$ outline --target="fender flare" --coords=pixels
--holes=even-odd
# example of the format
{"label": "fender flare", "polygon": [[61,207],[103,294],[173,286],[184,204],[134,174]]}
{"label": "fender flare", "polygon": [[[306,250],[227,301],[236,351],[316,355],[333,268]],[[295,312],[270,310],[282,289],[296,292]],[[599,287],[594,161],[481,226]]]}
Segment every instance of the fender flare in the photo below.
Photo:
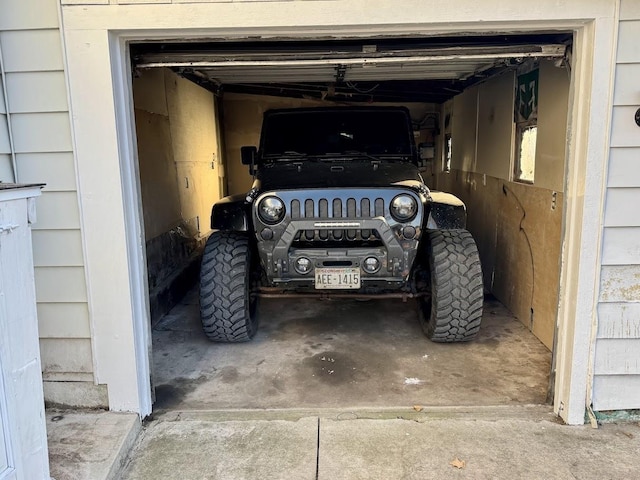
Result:
{"label": "fender flare", "polygon": [[249,205],[246,201],[246,194],[239,194],[225,197],[214,204],[212,208],[211,217],[211,229],[215,230],[230,231],[250,231],[251,225],[249,211]]}
{"label": "fender flare", "polygon": [[426,225],[426,229],[466,229],[466,206],[459,198],[452,194],[444,192],[430,191],[430,201],[428,201],[429,209],[429,213]]}

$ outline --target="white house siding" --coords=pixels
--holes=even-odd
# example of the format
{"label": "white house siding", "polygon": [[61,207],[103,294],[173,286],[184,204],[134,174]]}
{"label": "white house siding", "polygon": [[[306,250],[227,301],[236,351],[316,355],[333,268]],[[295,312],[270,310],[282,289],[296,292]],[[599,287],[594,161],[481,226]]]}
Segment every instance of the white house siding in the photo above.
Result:
{"label": "white house siding", "polygon": [[634,114],[640,106],[640,89],[638,85],[640,73],[640,3],[636,0],[622,0],[621,4],[614,91],[610,154],[605,207],[601,278],[598,311],[598,324],[594,363],[593,408],[597,411],[640,408],[640,211],[638,207],[640,196],[640,129],[634,121]]}
{"label": "white house siding", "polygon": [[[94,385],[93,360],[79,209],[62,42],[59,27],[58,0],[4,0],[0,6],[0,49],[3,61],[3,82],[8,100],[0,99],[0,181],[16,180],[23,183],[47,183],[38,202],[38,222],[33,229],[33,243],[37,304],[45,399],[52,403],[92,406],[106,405],[106,387]],[[17,178],[13,178],[11,147],[15,156]]]}

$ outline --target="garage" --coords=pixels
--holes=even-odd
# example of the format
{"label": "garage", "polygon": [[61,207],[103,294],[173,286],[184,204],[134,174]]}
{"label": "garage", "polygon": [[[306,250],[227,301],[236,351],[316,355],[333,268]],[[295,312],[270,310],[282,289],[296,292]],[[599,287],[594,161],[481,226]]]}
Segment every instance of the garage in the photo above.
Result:
{"label": "garage", "polygon": [[[437,38],[455,39],[457,49],[469,38],[475,42],[480,38],[507,37],[508,58],[523,58],[522,48],[512,52],[512,46],[557,44],[538,36],[571,35],[561,56],[547,52],[538,59],[539,104],[536,147],[548,168],[519,169],[519,173],[533,174],[533,189],[525,182],[513,182],[515,164],[484,162],[492,148],[515,157],[516,138],[533,140],[532,124],[515,127],[514,102],[502,96],[496,100],[490,92],[503,90],[489,80],[458,89],[446,98],[385,101],[396,105],[436,104],[439,135],[432,148],[424,138],[425,159],[432,150],[439,160],[427,182],[460,197],[468,206],[469,224],[480,249],[486,286],[501,286],[505,293],[492,293],[537,343],[545,346],[538,338],[552,339],[551,347],[543,347],[552,368],[544,369],[543,390],[553,390],[553,411],[569,423],[582,423],[591,401],[621,390],[612,386],[622,384],[632,393],[637,385],[619,361],[609,369],[605,345],[620,344],[610,331],[597,328],[599,311],[620,312],[629,299],[608,293],[617,282],[627,283],[629,268],[603,264],[602,245],[610,249],[613,236],[603,237],[603,231],[619,225],[617,216],[604,229],[605,197],[627,198],[606,181],[610,150],[618,165],[628,157],[622,147],[633,144],[628,104],[612,110],[615,41],[619,25],[615,3],[604,0],[587,4],[569,0],[563,6],[543,0],[530,9],[497,2],[480,5],[462,0],[447,10],[432,2],[407,2],[406,9],[383,5],[375,9],[361,0],[330,2],[190,2],[152,3],[129,0],[106,4],[63,2],[60,28],[64,49],[63,67],[67,78],[72,141],[77,190],[46,196],[49,203],[78,197],[73,222],[52,224],[56,229],[74,227],[82,241],[82,260],[57,259],[55,273],[74,272],[79,294],[67,300],[86,304],[82,331],[65,332],[59,345],[82,333],[83,368],[92,375],[73,376],[76,390],[92,395],[90,404],[148,415],[152,410],[152,386],[167,384],[167,379],[152,378],[152,355],[160,351],[152,346],[147,244],[155,239],[146,235],[138,144],[134,87],[144,70],[166,69],[180,80],[198,71],[199,83],[213,79],[203,72],[220,66],[218,58],[198,58],[202,65],[185,65],[184,57],[147,58],[147,69],[132,54],[160,54],[156,45],[211,44],[236,48],[243,43],[255,54],[261,47],[300,43],[317,53],[317,46],[349,44],[354,64],[363,65],[362,57],[381,55],[366,45],[396,47],[405,40],[413,48]],[[255,82],[247,77],[236,82],[247,90],[231,92],[233,81],[221,79],[202,89],[223,117],[217,152],[208,145],[208,158],[196,166],[181,165],[181,173],[211,163],[208,185],[231,192],[230,156],[226,154],[232,137],[224,132],[231,114],[224,104],[232,95],[252,97],[246,105],[256,105],[255,95],[302,100],[288,90],[281,96],[265,89],[250,91]],[[544,119],[543,101],[554,102],[544,92],[550,71],[569,82],[566,125],[560,130]],[[557,246],[543,222],[534,215],[561,213],[559,283],[537,278],[554,267],[551,252],[541,266],[536,235],[544,237],[543,246]],[[184,223],[193,234],[206,237],[204,213],[194,208],[155,231],[160,235]],[[333,69],[329,78],[316,82],[304,74],[302,83],[317,83],[315,95],[305,90],[303,101],[325,100],[336,91],[342,95]],[[565,163],[560,183],[555,175],[554,140],[540,140],[550,129],[563,139]],[[556,324],[544,313],[550,299],[537,297],[551,285],[558,285]],[[60,394],[61,403],[69,403],[68,386],[51,379],[46,386]],[[538,186],[543,191],[539,207],[531,209],[525,194],[534,194]],[[633,22],[619,31],[625,48],[631,44]],[[266,68],[234,53],[228,59],[246,62],[235,67]],[[510,134],[487,126],[509,117]],[[369,78],[372,87],[388,79],[381,70]],[[171,185],[172,212],[183,192]],[[189,260],[198,244],[188,241],[182,257]],[[450,172],[445,174],[445,145],[451,145]],[[348,79],[368,96],[366,80]],[[488,141],[487,130],[514,143]],[[514,74],[513,98],[516,79],[529,73],[525,67]],[[213,95],[219,83],[224,86],[221,101]],[[186,180],[175,175],[173,181],[186,189]],[[599,400],[599,408],[623,404]],[[487,73],[496,83],[507,74]],[[625,18],[633,18],[633,10],[625,3]],[[159,114],[169,117],[166,99]],[[516,253],[503,254],[506,244]],[[469,117],[475,127],[464,129]],[[167,149],[158,147],[158,155],[166,155]],[[516,277],[526,285],[515,288]],[[483,48],[481,54],[498,55]],[[58,122],[64,116],[47,116]],[[635,58],[632,51],[621,58]],[[362,106],[362,98],[350,99]]]}
{"label": "garage", "polygon": [[[368,407],[540,404],[553,401],[553,363],[558,312],[566,163],[567,129],[573,36],[570,31],[517,34],[288,41],[211,41],[134,43],[130,46],[134,72],[133,93],[152,329],[156,409]],[[458,344],[430,343],[420,329],[418,301],[410,296],[363,301],[333,298],[300,298],[262,293],[258,306],[259,330],[252,342],[237,344],[209,343],[201,328],[196,285],[200,256],[210,230],[211,205],[225,195],[246,194],[254,180],[240,160],[242,146],[259,145],[263,113],[274,108],[403,106],[409,110],[415,143],[419,146],[421,174],[430,190],[450,192],[467,204],[467,228],[475,238],[482,266],[485,299],[481,330],[474,342]]]}

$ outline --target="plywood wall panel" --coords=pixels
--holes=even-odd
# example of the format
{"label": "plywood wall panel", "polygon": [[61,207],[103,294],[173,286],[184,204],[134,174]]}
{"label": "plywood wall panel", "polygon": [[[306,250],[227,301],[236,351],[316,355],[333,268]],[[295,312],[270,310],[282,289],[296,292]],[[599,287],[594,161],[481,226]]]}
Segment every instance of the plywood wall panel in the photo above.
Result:
{"label": "plywood wall panel", "polygon": [[477,171],[496,178],[509,179],[511,172],[511,165],[509,161],[513,150],[512,140],[513,136],[513,119],[515,83],[515,72],[511,71],[494,78],[490,81],[480,85],[478,92],[478,120]]}
{"label": "plywood wall panel", "polygon": [[492,177],[454,171],[449,177],[456,182],[462,182],[463,188],[455,183],[449,185],[445,190],[453,192],[461,198],[467,207],[467,228],[473,235],[479,250],[482,264],[483,277],[485,285],[489,291],[494,280],[498,227],[496,221],[499,210],[499,193],[501,192],[502,180]]}
{"label": "plywood wall panel", "polygon": [[[560,268],[563,194],[554,191],[506,181],[483,175],[457,171],[441,177],[438,181],[463,200],[467,206],[468,226],[478,245],[482,263],[485,286],[519,318],[548,348],[552,348],[559,299],[558,295]],[[555,195],[555,208],[552,208]]]}
{"label": "plywood wall panel", "polygon": [[210,231],[210,217],[212,205],[221,198],[218,176],[221,169],[220,148],[217,133],[217,112],[213,94],[189,81],[179,77],[169,70],[165,70],[165,85],[171,132],[171,140],[173,151],[173,159],[176,165],[182,217],[192,226],[195,221],[200,233],[205,234]]}
{"label": "plywood wall panel", "polygon": [[538,110],[535,176],[535,187],[558,191],[564,191],[567,134],[568,102],[570,82],[570,75],[567,69],[556,67],[552,61],[541,60],[539,69]]}
{"label": "plywood wall panel", "polygon": [[477,129],[478,87],[472,87],[456,97],[454,103],[452,119],[452,155],[451,168],[460,170],[466,172],[476,172],[476,161]]}
{"label": "plywood wall panel", "polygon": [[144,207],[143,211],[145,235],[146,241],[150,240],[180,224],[181,215],[177,174],[173,158],[169,117],[150,113],[143,110],[135,110],[138,151],[138,155],[141,183],[141,194]]}
{"label": "plywood wall panel", "polygon": [[156,68],[157,69],[140,70],[137,76],[133,79],[134,105],[135,109],[143,110],[149,113],[157,114],[167,116],[169,115],[165,88],[165,73],[164,69]]}

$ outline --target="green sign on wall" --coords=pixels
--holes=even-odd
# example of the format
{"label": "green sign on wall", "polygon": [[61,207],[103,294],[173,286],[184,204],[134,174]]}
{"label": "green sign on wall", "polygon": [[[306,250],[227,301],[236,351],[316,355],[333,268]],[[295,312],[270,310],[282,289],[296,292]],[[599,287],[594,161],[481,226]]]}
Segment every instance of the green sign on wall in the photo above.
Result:
{"label": "green sign on wall", "polygon": [[536,69],[524,74],[518,75],[517,82],[515,122],[519,123],[533,121],[537,119],[538,98],[538,90],[539,70]]}

